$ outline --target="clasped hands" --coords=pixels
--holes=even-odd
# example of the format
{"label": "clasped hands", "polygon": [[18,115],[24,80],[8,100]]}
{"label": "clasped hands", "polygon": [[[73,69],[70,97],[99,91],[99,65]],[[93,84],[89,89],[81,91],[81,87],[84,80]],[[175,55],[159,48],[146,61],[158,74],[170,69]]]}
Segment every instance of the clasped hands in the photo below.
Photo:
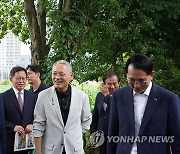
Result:
{"label": "clasped hands", "polygon": [[20,125],[16,125],[14,129],[14,132],[17,132],[21,134],[22,136],[22,134],[26,134],[31,133],[33,129],[33,125],[32,124],[28,124],[30,125],[27,125],[25,129],[21,126]]}

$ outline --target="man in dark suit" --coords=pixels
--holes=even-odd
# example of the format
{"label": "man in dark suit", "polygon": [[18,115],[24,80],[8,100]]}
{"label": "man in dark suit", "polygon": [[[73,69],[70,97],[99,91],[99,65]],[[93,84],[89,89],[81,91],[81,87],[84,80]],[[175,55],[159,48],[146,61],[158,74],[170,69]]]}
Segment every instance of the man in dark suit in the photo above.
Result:
{"label": "man in dark suit", "polygon": [[[104,75],[103,78],[103,85],[100,85],[100,92],[97,94],[95,103],[94,110],[92,118],[92,124],[91,122],[90,132],[91,134],[98,131],[102,131],[104,133],[100,135],[104,135],[105,139],[104,143],[99,147],[99,154],[106,154],[107,143],[108,125],[109,121],[109,117],[111,101],[111,97],[113,92],[119,88],[120,79],[119,78],[117,74],[118,73],[112,72],[109,73]],[[92,143],[94,139],[95,141],[95,134],[94,136],[92,135],[91,137]]]}
{"label": "man in dark suit", "polygon": [[118,90],[113,94],[111,110],[109,126],[108,147],[108,154],[174,154],[180,154],[180,104],[179,99],[177,95],[151,82],[154,76],[153,65],[149,58],[141,54],[137,54],[128,59],[126,64],[125,69],[127,76],[127,81],[129,86]]}
{"label": "man in dark suit", "polygon": [[4,111],[4,106],[3,101],[1,95],[0,96],[0,154],[5,154],[5,126]]}
{"label": "man in dark suit", "polygon": [[42,73],[42,69],[39,65],[35,65],[36,64],[32,65],[28,65],[26,68],[27,72],[27,80],[28,82],[31,86],[29,91],[33,92],[35,96],[36,101],[38,97],[38,95],[41,91],[46,89],[48,88],[46,84],[44,84],[41,80]]}
{"label": "man in dark suit", "polygon": [[4,102],[5,115],[6,127],[6,154],[11,154],[15,153],[22,154],[27,154],[28,152],[27,150],[16,152],[14,152],[14,147],[15,133],[17,132],[22,135],[22,134],[26,134],[32,132],[33,128],[33,114],[35,103],[34,94],[24,89],[26,82],[27,74],[25,69],[19,66],[18,66],[11,68],[10,75],[10,80],[12,83],[13,87],[2,94]]}

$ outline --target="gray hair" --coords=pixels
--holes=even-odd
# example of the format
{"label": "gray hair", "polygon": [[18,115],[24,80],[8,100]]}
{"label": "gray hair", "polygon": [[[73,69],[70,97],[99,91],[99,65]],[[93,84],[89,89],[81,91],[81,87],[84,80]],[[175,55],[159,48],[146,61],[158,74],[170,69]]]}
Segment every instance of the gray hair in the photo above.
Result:
{"label": "gray hair", "polygon": [[65,60],[59,60],[53,64],[53,67],[58,64],[62,64],[66,65],[69,71],[72,72],[72,67],[70,63]]}

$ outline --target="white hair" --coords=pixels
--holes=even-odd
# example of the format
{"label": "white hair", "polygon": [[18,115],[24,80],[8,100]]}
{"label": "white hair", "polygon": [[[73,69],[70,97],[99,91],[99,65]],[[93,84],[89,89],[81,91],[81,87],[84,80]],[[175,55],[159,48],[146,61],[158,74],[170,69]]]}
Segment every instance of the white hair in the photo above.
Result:
{"label": "white hair", "polygon": [[53,64],[53,67],[58,64],[62,64],[66,65],[70,72],[72,72],[72,67],[70,63],[65,60],[59,60]]}

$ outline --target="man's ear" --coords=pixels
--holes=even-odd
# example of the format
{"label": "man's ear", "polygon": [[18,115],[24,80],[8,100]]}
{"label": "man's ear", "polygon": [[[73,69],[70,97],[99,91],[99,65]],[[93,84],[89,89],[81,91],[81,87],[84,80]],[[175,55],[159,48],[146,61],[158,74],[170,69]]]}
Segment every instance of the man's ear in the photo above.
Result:
{"label": "man's ear", "polygon": [[11,77],[9,79],[12,83],[12,77]]}
{"label": "man's ear", "polygon": [[155,71],[153,70],[150,75],[151,76],[151,80],[153,80],[155,73]]}
{"label": "man's ear", "polygon": [[71,72],[71,80],[75,79],[74,78],[74,74],[75,73]]}
{"label": "man's ear", "polygon": [[38,77],[39,78],[40,78],[40,74],[41,73],[37,72],[36,73]]}

